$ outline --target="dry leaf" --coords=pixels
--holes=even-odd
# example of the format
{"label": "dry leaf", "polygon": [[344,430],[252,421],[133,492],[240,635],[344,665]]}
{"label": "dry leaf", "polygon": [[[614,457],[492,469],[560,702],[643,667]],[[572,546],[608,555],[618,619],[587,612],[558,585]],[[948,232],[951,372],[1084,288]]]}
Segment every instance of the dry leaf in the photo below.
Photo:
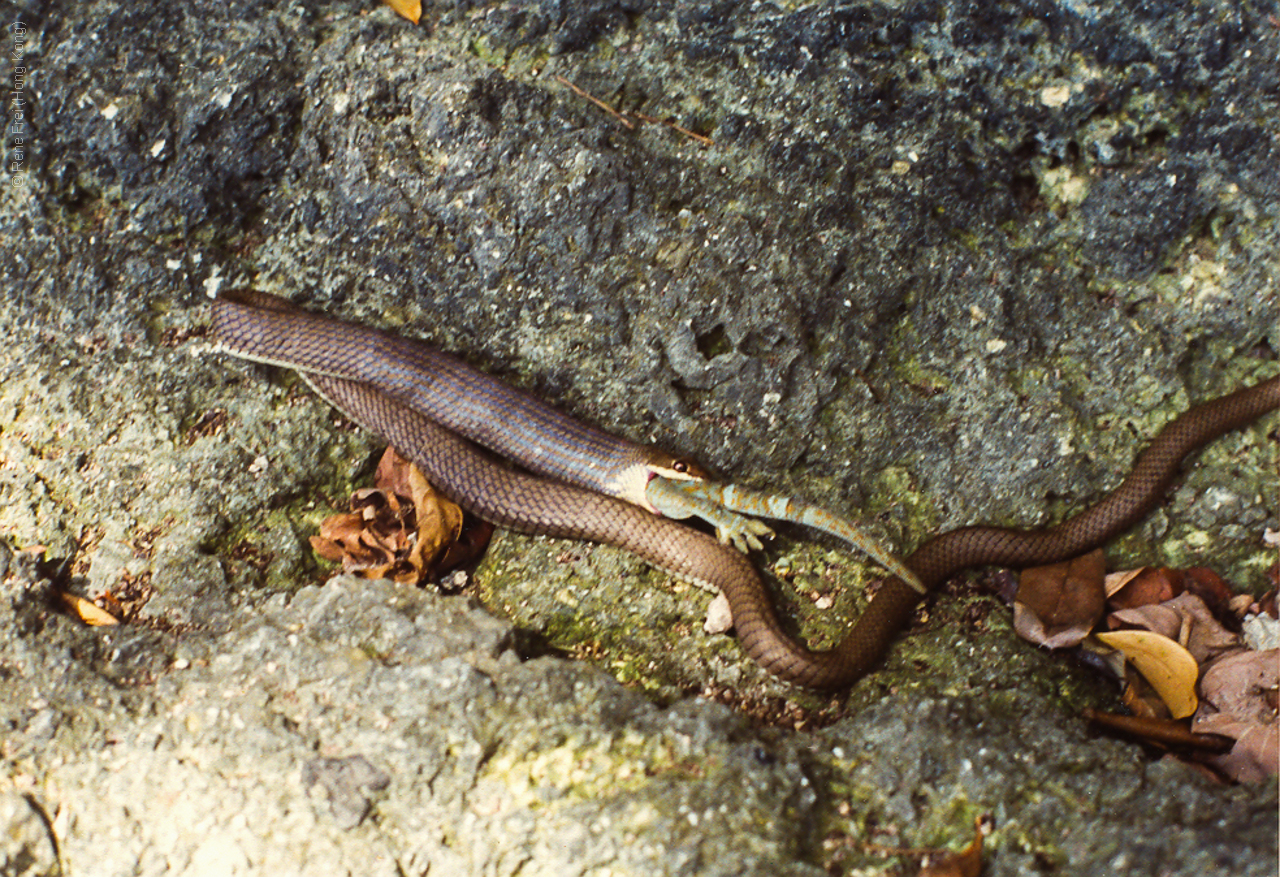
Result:
{"label": "dry leaf", "polygon": [[1168,718],[1169,712],[1167,706],[1153,693],[1151,688],[1131,666],[1127,666],[1122,652],[1111,652],[1120,659],[1120,668],[1117,675],[1126,682],[1121,694],[1121,702],[1131,715],[1138,718],[1163,719]]}
{"label": "dry leaf", "polygon": [[383,0],[389,6],[398,14],[415,24],[419,23],[422,9],[420,0]]}
{"label": "dry leaf", "polygon": [[439,570],[447,570],[469,563],[483,555],[489,543],[494,527],[491,523],[470,517],[465,525],[457,541],[448,546],[444,555],[437,563]]}
{"label": "dry leaf", "polygon": [[1181,577],[1175,569],[1144,567],[1139,569],[1108,575],[1106,579],[1106,591],[1109,605],[1114,609],[1128,608],[1164,602],[1178,596],[1183,590]]}
{"label": "dry leaf", "polygon": [[1196,594],[1187,592],[1171,600],[1159,604],[1115,611],[1108,618],[1108,625],[1114,629],[1121,626],[1134,627],[1158,633],[1185,646],[1198,663],[1202,663],[1240,645],[1240,637],[1223,627]]}
{"label": "dry leaf", "polygon": [[1198,703],[1195,688],[1199,668],[1195,658],[1184,648],[1172,639],[1147,631],[1126,630],[1100,633],[1095,637],[1105,644],[1122,652],[1159,694],[1175,719],[1192,715]]}
{"label": "dry leaf", "polygon": [[1213,570],[1202,567],[1193,567],[1182,570],[1184,588],[1199,597],[1212,613],[1221,618],[1231,617],[1230,603],[1235,594],[1229,585]]}
{"label": "dry leaf", "polygon": [[1203,702],[1191,727],[1197,733],[1217,733],[1236,740],[1231,751],[1212,760],[1212,764],[1229,777],[1239,782],[1258,782],[1277,776],[1280,753],[1280,735],[1277,724],[1277,693],[1280,688],[1280,650],[1273,649],[1264,651],[1245,650],[1222,657],[1209,666],[1201,683]]}
{"label": "dry leaf", "polygon": [[[1260,610],[1274,618],[1280,617],[1280,613],[1277,609],[1277,590],[1274,588],[1256,600]],[[1274,582],[1280,575],[1280,561],[1269,569],[1268,576]]]}
{"label": "dry leaf", "polygon": [[487,547],[494,528],[491,523],[472,518],[469,523],[461,508],[435,490],[415,466],[410,465],[408,482],[414,499],[418,520],[418,544],[439,542],[438,533],[445,532],[451,534],[425,568],[431,578],[439,571],[450,569],[468,563],[482,555]]}
{"label": "dry leaf", "polygon": [[388,578],[409,584],[435,578],[439,571],[468,561],[482,553],[493,528],[484,522],[463,531],[464,516],[461,509],[438,493],[412,465],[389,447],[379,462],[375,476],[375,487],[358,489],[351,498],[351,512],[331,516],[322,523],[319,534],[310,540],[315,551],[324,559],[341,562],[344,571],[357,573],[367,578]]}
{"label": "dry leaf", "polygon": [[392,447],[388,447],[384,452],[377,465],[374,477],[374,487],[390,495],[406,497],[411,497],[410,471],[412,464],[404,458]]}
{"label": "dry leaf", "polygon": [[1077,645],[1086,637],[1101,616],[1104,608],[1103,584],[1105,573],[1105,560],[1102,551],[1095,551],[1071,561],[1025,570],[1021,575],[1014,607],[1014,626],[1019,635],[1032,642],[1050,648],[1061,648]]}
{"label": "dry leaf", "polygon": [[110,626],[120,624],[119,619],[87,599],[68,592],[59,590],[57,594],[60,600],[88,626]]}
{"label": "dry leaf", "polygon": [[409,484],[417,519],[417,538],[408,559],[420,571],[431,570],[450,545],[456,543],[461,532],[463,523],[462,509],[436,492],[416,467],[411,467],[409,473]]}
{"label": "dry leaf", "polygon": [[1106,575],[1104,585],[1104,591],[1107,597],[1110,598],[1122,589],[1129,582],[1146,570],[1146,566],[1141,568],[1110,573]]}

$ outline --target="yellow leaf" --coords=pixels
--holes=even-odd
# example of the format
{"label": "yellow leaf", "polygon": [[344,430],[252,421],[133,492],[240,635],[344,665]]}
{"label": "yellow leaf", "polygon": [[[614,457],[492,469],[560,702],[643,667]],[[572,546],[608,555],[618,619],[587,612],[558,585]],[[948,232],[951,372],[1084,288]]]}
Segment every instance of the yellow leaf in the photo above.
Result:
{"label": "yellow leaf", "polygon": [[65,591],[59,591],[58,595],[62,602],[86,624],[90,626],[109,626],[119,624],[119,619],[88,600]]}
{"label": "yellow leaf", "polygon": [[1187,650],[1172,639],[1149,631],[1123,630],[1095,634],[1098,640],[1123,653],[1155,690],[1167,706],[1173,718],[1183,718],[1195,712],[1199,702],[1195,690],[1199,669],[1196,660]]}
{"label": "yellow leaf", "polygon": [[421,16],[421,4],[420,0],[384,0],[393,10],[403,17],[411,21],[412,23],[417,24]]}

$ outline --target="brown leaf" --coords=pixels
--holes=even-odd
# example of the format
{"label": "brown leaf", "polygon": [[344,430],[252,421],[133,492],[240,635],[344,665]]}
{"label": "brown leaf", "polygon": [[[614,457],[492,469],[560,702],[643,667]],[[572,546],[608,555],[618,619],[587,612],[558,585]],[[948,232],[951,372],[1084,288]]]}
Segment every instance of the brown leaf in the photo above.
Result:
{"label": "brown leaf", "polygon": [[448,546],[456,542],[461,532],[463,520],[462,510],[437,492],[427,481],[416,468],[412,466],[408,479],[417,519],[416,541],[409,555],[410,563],[425,576],[433,576],[438,562],[444,554]]}
{"label": "brown leaf", "polygon": [[449,545],[438,563],[438,568],[443,571],[467,564],[481,556],[487,547],[494,528],[491,523],[473,518],[464,518],[464,527],[457,541]]}
{"label": "brown leaf", "polygon": [[1213,716],[1199,726],[1203,733],[1218,733],[1235,738],[1235,746],[1226,754],[1210,759],[1210,763],[1229,778],[1237,782],[1248,783],[1274,780],[1277,775],[1277,753],[1280,749],[1280,730],[1274,722],[1270,724],[1247,724],[1235,722],[1224,716]]}
{"label": "brown leaf", "polygon": [[1169,718],[1169,709],[1140,674],[1129,665],[1125,665],[1121,675],[1125,682],[1121,697],[1122,704],[1133,716],[1141,718]]}
{"label": "brown leaf", "polygon": [[326,518],[320,525],[319,535],[311,537],[310,541],[317,552],[325,559],[333,561],[340,561],[347,547],[359,545],[359,536],[364,527],[363,516],[357,513],[343,513]]}
{"label": "brown leaf", "polygon": [[1108,628],[1134,627],[1158,633],[1185,646],[1198,663],[1202,663],[1240,645],[1240,637],[1223,627],[1198,596],[1188,592],[1159,604],[1119,610],[1109,615],[1107,622]]}
{"label": "brown leaf", "polygon": [[361,496],[359,491],[352,499],[353,506],[365,505],[352,512],[331,516],[321,523],[320,536],[311,538],[312,545],[323,558],[342,561],[344,571],[374,572],[392,562],[406,540],[403,534],[404,527],[397,518],[389,514],[392,506],[384,497],[371,502],[371,496]]}
{"label": "brown leaf", "polygon": [[[1261,611],[1267,614],[1272,618],[1280,617],[1277,608],[1277,590],[1273,588],[1257,600]],[[1280,568],[1280,563],[1278,563],[1275,568]]]}
{"label": "brown leaf", "polygon": [[1280,753],[1280,737],[1274,700],[1280,683],[1280,650],[1271,649],[1262,651],[1243,650],[1221,657],[1208,667],[1201,682],[1202,704],[1193,721],[1192,731],[1221,734],[1237,741],[1231,751],[1210,762],[1229,777],[1240,782],[1258,782],[1277,776]]}
{"label": "brown leaf", "polygon": [[1182,593],[1183,589],[1182,577],[1179,571],[1166,568],[1145,567],[1138,570],[1114,574],[1107,576],[1107,586],[1108,603],[1114,610],[1147,605],[1167,601]]}
{"label": "brown leaf", "polygon": [[375,471],[374,482],[375,488],[391,495],[411,497],[412,493],[409,474],[412,464],[400,455],[394,448],[389,446],[384,452]]}
{"label": "brown leaf", "polygon": [[1142,573],[1146,567],[1109,573],[1105,577],[1104,584],[1104,590],[1107,597],[1110,598],[1119,591],[1130,581]]}
{"label": "brown leaf", "polygon": [[1014,608],[1014,628],[1024,639],[1049,648],[1062,648],[1076,645],[1087,636],[1102,614],[1104,606],[1103,583],[1106,563],[1100,550],[1066,562],[1023,571]]}
{"label": "brown leaf", "polygon": [[494,529],[490,523],[467,517],[458,506],[438,492],[413,464],[405,464],[403,482],[414,502],[418,521],[418,544],[424,546],[419,555],[423,560],[426,576],[433,578],[438,573],[467,563],[483,554]]}
{"label": "brown leaf", "polygon": [[335,563],[341,561],[343,556],[343,551],[341,546],[336,542],[317,535],[314,535],[308,538],[311,545],[316,554],[324,560]]}
{"label": "brown leaf", "polygon": [[1209,610],[1219,617],[1224,617],[1230,614],[1229,604],[1235,594],[1229,585],[1212,569],[1201,567],[1191,567],[1183,571],[1185,588],[1199,597]]}
{"label": "brown leaf", "polygon": [[435,578],[439,570],[470,560],[483,551],[493,527],[481,525],[462,538],[464,516],[460,508],[436,492],[416,468],[399,456],[392,447],[387,449],[380,461],[375,476],[376,486],[353,492],[350,512],[331,516],[321,524],[319,535],[311,537],[311,545],[323,559],[342,562],[343,570],[371,578],[389,578],[409,584]]}

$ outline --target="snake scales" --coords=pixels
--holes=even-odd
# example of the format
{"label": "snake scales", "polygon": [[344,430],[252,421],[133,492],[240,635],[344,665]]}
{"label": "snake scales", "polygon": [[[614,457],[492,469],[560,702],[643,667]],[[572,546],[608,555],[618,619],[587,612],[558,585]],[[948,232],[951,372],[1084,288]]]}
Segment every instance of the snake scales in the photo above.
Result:
{"label": "snake scales", "polygon": [[[781,626],[761,576],[744,556],[707,535],[648,511],[634,500],[653,474],[701,474],[692,464],[583,424],[533,398],[418,342],[302,311],[284,300],[261,293],[240,292],[219,297],[213,304],[213,327],[221,349],[243,358],[296,368],[319,393],[358,424],[381,436],[416,463],[439,489],[464,508],[496,524],[524,532],[592,540],[619,546],[674,574],[722,590],[728,598],[742,648],[768,672],[799,686],[830,690],[850,685],[875,665],[911,615],[921,595],[895,576],[887,581],[841,643],[828,651],[812,651],[794,640]],[[980,565],[1029,566],[1059,561],[1089,551],[1133,525],[1153,508],[1176,477],[1182,459],[1197,448],[1280,407],[1280,375],[1186,411],[1159,433],[1121,484],[1101,500],[1052,528],[1034,531],[992,527],[965,527],[935,536],[905,559],[929,590],[959,570]],[[544,477],[506,467],[472,442],[481,444]]]}

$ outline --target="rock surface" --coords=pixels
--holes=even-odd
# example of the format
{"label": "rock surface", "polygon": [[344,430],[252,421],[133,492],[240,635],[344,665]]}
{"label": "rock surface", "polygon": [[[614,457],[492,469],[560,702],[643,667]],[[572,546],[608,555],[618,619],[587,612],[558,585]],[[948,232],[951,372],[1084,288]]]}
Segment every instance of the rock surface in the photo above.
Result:
{"label": "rock surface", "polygon": [[[1116,482],[1144,440],[1186,405],[1274,373],[1280,330],[1276,253],[1280,248],[1280,32],[1275,4],[1019,4],[461,3],[429,10],[418,28],[373,3],[154,3],[24,4],[5,16],[9,85],[0,260],[0,534],[7,543],[0,635],[2,874],[810,874],[893,871],[879,847],[963,847],[980,812],[995,816],[986,873],[1275,874],[1276,787],[1216,787],[1183,766],[1086,733],[1075,711],[1116,697],[1088,672],[1015,642],[1004,609],[966,590],[941,597],[877,672],[842,699],[818,699],[771,681],[727,638],[699,634],[704,597],[612,549],[506,535],[476,573],[475,599],[324,576],[306,536],[369,470],[377,440],[350,429],[286,374],[206,355],[207,294],[249,284],[340,315],[427,338],[614,431],[695,455],[734,480],[852,511],[893,545],[974,521],[1042,525],[1090,502]],[[1277,518],[1275,419],[1206,449],[1164,506],[1108,550],[1114,563],[1210,564],[1243,589],[1265,588],[1264,526]],[[845,554],[786,540],[769,551],[781,611],[818,641],[838,636],[874,571]],[[140,605],[143,623],[88,630],[54,608],[50,582]],[[667,121],[621,124],[563,83],[625,111]]]}

